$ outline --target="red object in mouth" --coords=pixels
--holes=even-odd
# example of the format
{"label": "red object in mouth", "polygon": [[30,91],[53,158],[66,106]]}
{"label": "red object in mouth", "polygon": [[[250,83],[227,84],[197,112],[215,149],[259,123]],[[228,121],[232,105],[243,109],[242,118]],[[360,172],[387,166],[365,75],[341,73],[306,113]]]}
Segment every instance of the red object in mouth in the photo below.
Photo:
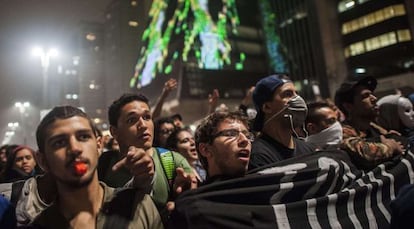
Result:
{"label": "red object in mouth", "polygon": [[84,175],[87,171],[87,167],[86,163],[82,162],[76,162],[74,165],[75,173],[78,175]]}

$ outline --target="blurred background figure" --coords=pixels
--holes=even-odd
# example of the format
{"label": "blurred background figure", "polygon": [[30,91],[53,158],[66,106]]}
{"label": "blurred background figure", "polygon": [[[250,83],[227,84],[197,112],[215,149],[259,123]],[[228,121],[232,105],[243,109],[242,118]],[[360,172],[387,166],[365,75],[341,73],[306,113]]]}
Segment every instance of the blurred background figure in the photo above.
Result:
{"label": "blurred background figure", "polygon": [[169,117],[173,120],[175,126],[178,128],[183,129],[181,128],[185,128],[185,126],[183,122],[182,116],[178,113],[175,114]]}
{"label": "blurred background figure", "polygon": [[166,148],[166,143],[167,139],[170,135],[175,129],[175,127],[174,123],[172,119],[168,117],[162,117],[155,121],[154,128],[154,139],[153,146],[156,147],[161,147]]}
{"label": "blurred background figure", "polygon": [[412,147],[414,143],[414,116],[413,105],[408,98],[404,97],[400,95],[389,95],[380,99],[377,103],[379,107],[379,112],[378,123],[385,128],[389,130],[395,130],[401,133],[405,137],[407,137]]}
{"label": "blurred background figure", "polygon": [[119,149],[119,144],[115,138],[111,137],[105,147],[107,150],[108,151],[119,151],[120,147]]}
{"label": "blurred background figure", "polygon": [[203,182],[206,177],[206,172],[203,168],[199,160],[198,155],[196,148],[194,136],[189,130],[185,129],[177,129],[169,136],[166,142],[166,147],[171,150],[179,153],[186,158],[190,165],[192,166],[194,174],[195,174],[199,183]]}
{"label": "blurred background figure", "polygon": [[2,172],[6,165],[7,159],[7,149],[8,145],[4,145],[0,147],[0,173]]}
{"label": "blurred background figure", "polygon": [[2,174],[1,179],[2,182],[11,182],[19,180],[24,180],[29,178],[35,175],[39,172],[41,168],[37,167],[37,163],[35,157],[35,151],[28,146],[18,145],[11,145],[8,149],[10,152],[8,156],[6,166]]}

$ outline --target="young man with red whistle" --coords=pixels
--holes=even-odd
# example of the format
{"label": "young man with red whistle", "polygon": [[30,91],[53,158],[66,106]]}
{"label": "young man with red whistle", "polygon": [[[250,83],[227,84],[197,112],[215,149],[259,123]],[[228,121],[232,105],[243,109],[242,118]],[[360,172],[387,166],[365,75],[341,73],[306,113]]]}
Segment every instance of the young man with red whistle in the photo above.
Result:
{"label": "young man with red whistle", "polygon": [[[91,121],[83,111],[71,106],[56,107],[44,117],[37,129],[36,135],[39,152],[39,161],[46,172],[50,174],[57,188],[56,199],[53,204],[41,213],[32,223],[33,227],[46,228],[162,228],[161,219],[149,195],[135,189],[124,189],[116,190],[98,181],[97,166],[101,141],[97,138],[95,129]],[[154,171],[152,160],[144,157],[138,153],[128,152],[127,156],[122,162],[125,167],[132,169],[138,160],[145,160],[140,162],[147,165],[146,168],[139,168],[144,174],[150,174]]]}

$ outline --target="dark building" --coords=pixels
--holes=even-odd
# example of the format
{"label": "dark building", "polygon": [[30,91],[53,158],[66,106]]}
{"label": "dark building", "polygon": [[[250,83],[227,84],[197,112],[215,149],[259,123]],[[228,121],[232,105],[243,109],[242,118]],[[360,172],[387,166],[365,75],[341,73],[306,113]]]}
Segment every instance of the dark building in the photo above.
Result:
{"label": "dark building", "polygon": [[[289,74],[294,81],[297,89],[306,99],[311,100],[320,94],[323,98],[330,96],[329,87],[329,80],[336,81],[343,76],[337,73],[341,67],[340,59],[325,49],[333,49],[338,47],[338,42],[334,41],[334,37],[339,38],[335,33],[335,25],[333,10],[334,4],[330,1],[308,0],[271,0],[270,7],[273,12],[276,23],[274,29],[280,38],[279,49],[287,66]],[[328,60],[333,63],[327,63]]]}
{"label": "dark building", "polygon": [[410,0],[394,0],[390,1],[372,0],[343,0],[338,2],[338,12],[345,57],[349,72],[349,77],[357,77],[361,75],[371,75],[375,77],[380,81],[379,88],[379,92],[388,93],[393,93],[393,88],[399,88],[407,92],[412,91],[414,86],[413,80],[414,76],[413,72],[414,68],[414,43],[413,39],[414,13],[414,3]]}
{"label": "dark building", "polygon": [[105,107],[108,107],[113,100],[117,98],[123,93],[130,91],[130,80],[134,72],[134,68],[137,61],[140,45],[141,36],[145,28],[147,21],[149,6],[152,1],[146,0],[113,0],[108,6],[105,13],[104,32],[104,61],[105,79],[103,85],[105,85]]}
{"label": "dark building", "polygon": [[[78,77],[72,73],[76,73],[76,68],[66,71],[65,74],[70,81],[68,81],[68,85],[76,83],[80,86],[77,89],[79,93],[68,91],[65,95],[66,103],[76,103],[78,100],[78,106],[83,107],[97,125],[104,129],[106,128],[105,124],[106,120],[105,97],[104,46],[104,28],[101,23],[85,22],[80,23],[80,32],[77,39],[78,43],[78,56],[74,56],[72,62],[79,72],[79,77]],[[69,86],[69,88],[77,88],[73,86]],[[79,95],[77,99],[76,95]]]}
{"label": "dark building", "polygon": [[311,90],[309,86],[319,85],[321,97],[332,96],[339,85],[346,78],[359,77],[363,75],[372,75],[380,81],[377,91],[380,95],[388,93],[393,93],[393,89],[399,88],[406,92],[412,91],[413,79],[414,54],[413,35],[413,1],[405,0],[382,1],[378,0],[343,0],[339,1],[317,0],[273,0],[271,6],[274,11],[277,24],[275,29],[280,37],[280,48],[293,79],[297,81],[298,88],[307,99],[311,99],[318,94],[318,90]]}

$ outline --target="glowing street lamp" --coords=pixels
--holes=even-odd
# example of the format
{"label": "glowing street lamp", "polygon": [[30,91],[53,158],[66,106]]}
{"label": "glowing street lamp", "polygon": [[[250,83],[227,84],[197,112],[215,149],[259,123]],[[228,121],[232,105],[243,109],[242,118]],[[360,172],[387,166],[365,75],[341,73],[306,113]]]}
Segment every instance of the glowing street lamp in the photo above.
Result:
{"label": "glowing street lamp", "polygon": [[57,57],[58,53],[57,49],[50,49],[47,51],[40,47],[36,47],[32,49],[32,55],[35,56],[40,57],[42,69],[43,71],[43,95],[42,100],[44,110],[45,109],[47,109],[49,105],[48,102],[48,92],[47,94],[48,88],[48,70],[50,63],[50,58],[53,57]]}
{"label": "glowing street lamp", "polygon": [[[27,128],[26,123],[27,125],[26,117],[24,116],[27,116],[26,111],[26,110],[30,108],[30,106],[31,106],[29,102],[25,101],[26,102],[17,102],[15,103],[15,107],[19,109],[20,117],[22,125],[23,140],[24,144],[27,144],[27,134],[26,130]],[[18,123],[17,124],[18,126]]]}
{"label": "glowing street lamp", "polygon": [[26,109],[30,107],[30,103],[28,102],[16,102],[15,104],[15,108],[16,107],[18,108],[20,113],[23,114],[25,113]]}

